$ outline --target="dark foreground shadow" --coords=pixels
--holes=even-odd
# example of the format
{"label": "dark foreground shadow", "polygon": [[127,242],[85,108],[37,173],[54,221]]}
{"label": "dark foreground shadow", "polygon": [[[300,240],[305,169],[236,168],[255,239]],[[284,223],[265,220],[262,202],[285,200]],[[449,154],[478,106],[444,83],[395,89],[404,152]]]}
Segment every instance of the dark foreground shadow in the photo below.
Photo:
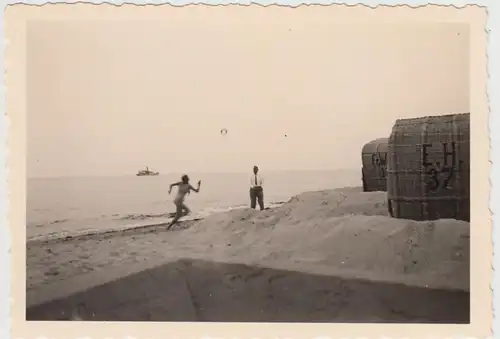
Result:
{"label": "dark foreground shadow", "polygon": [[470,303],[468,292],[426,289],[396,284],[388,284],[354,280],[344,280],[338,277],[314,275],[273,269],[199,261],[182,260],[142,272],[65,298],[29,308],[26,315],[26,320],[71,320],[70,316],[77,308],[81,319],[93,321],[209,321],[232,322],[359,322],[416,323],[469,323]]}

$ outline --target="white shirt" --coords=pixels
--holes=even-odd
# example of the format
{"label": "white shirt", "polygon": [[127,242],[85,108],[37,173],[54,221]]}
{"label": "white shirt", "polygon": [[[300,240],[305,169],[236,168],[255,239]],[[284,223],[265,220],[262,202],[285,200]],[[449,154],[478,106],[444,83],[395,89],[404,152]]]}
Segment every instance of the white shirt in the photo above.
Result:
{"label": "white shirt", "polygon": [[251,176],[250,181],[250,187],[252,188],[258,186],[262,186],[263,182],[262,178],[259,174],[255,174]]}

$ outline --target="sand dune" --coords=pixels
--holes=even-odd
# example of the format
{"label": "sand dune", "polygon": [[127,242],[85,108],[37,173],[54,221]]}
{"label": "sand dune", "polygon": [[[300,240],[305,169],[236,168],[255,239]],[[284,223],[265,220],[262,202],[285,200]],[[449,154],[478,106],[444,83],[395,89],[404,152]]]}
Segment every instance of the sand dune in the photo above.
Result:
{"label": "sand dune", "polygon": [[387,215],[386,196],[384,192],[363,193],[358,187],[303,193],[274,210],[258,211],[247,209],[215,214],[202,220],[181,225],[177,230],[167,232],[164,227],[153,228],[59,241],[40,242],[27,246],[27,272],[28,304],[36,304],[35,299],[47,301],[51,299],[49,291],[61,291],[65,285],[72,285],[72,281],[86,281],[87,286],[78,287],[83,289],[118,279],[111,274],[120,268],[122,276],[183,259],[196,259],[299,272],[321,276],[334,276],[344,279],[358,279],[434,289],[469,290],[469,223],[453,220],[441,220],[430,222],[421,222],[393,219]]}
{"label": "sand dune", "polygon": [[284,268],[330,275],[345,275],[376,280],[403,282],[412,285],[441,288],[442,287],[469,290],[469,223],[453,220],[441,220],[429,222],[420,222],[388,218],[384,192],[364,193],[357,189],[344,189],[305,193],[292,199],[286,204],[274,210],[264,212],[244,210],[210,216],[184,232],[185,238],[180,239],[180,244],[197,244],[198,248],[207,249],[201,258],[194,253],[191,257],[249,264],[270,265],[275,268]]}

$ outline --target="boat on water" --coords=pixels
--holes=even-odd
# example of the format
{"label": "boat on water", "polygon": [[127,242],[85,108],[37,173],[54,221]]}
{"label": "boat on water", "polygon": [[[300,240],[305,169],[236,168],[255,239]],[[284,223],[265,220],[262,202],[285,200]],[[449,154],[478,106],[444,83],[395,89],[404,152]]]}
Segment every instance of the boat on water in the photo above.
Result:
{"label": "boat on water", "polygon": [[159,172],[151,171],[147,166],[145,170],[139,170],[136,175],[137,176],[158,176],[159,174]]}

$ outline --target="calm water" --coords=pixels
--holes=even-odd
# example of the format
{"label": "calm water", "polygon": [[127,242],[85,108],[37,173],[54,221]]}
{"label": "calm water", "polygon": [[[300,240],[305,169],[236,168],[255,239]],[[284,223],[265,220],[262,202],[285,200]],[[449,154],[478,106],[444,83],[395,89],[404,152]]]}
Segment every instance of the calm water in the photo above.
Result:
{"label": "calm water", "polygon": [[[51,237],[62,237],[73,234],[104,231],[132,227],[144,224],[161,223],[170,220],[168,214],[174,211],[173,199],[175,191],[169,196],[168,191],[169,184],[180,179],[177,175],[162,175],[154,177],[92,177],[28,179],[27,186],[27,240]],[[193,184],[202,179],[202,188],[199,194],[193,193],[187,197],[186,202],[193,212],[193,217],[202,217],[215,212],[247,207],[249,203],[248,185],[250,177],[246,174],[194,174],[190,176]],[[262,173],[265,183],[265,201],[267,205],[286,201],[291,197],[302,192],[348,186],[357,186],[361,185],[359,171],[311,171]]]}

